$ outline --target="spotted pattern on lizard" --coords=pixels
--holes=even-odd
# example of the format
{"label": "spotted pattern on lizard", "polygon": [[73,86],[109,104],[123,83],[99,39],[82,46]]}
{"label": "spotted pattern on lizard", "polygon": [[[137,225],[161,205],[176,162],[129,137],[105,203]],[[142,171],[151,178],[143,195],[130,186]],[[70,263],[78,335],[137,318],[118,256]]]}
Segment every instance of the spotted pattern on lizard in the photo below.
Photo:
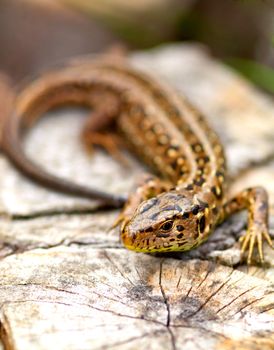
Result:
{"label": "spotted pattern on lizard", "polygon": [[249,214],[247,231],[242,240],[242,252],[248,251],[247,262],[251,263],[254,249],[257,245],[260,261],[263,262],[263,239],[273,246],[268,230],[268,201],[266,192],[262,187],[248,188],[227,202],[226,195],[226,172],[224,151],[218,137],[208,124],[205,119],[189,102],[170,87],[157,79],[130,67],[126,62],[111,61],[103,58],[92,61],[84,61],[75,65],[69,65],[42,76],[27,86],[18,96],[13,114],[6,121],[3,135],[2,146],[8,156],[18,169],[37,182],[61,192],[102,200],[110,205],[119,206],[124,203],[124,199],[84,186],[80,186],[58,178],[46,172],[27,158],[22,146],[22,135],[40,116],[53,107],[71,103],[88,106],[94,111],[92,118],[84,133],[91,143],[106,126],[113,122],[128,146],[159,176],[147,175],[134,192],[130,194],[116,222],[120,227],[121,240],[128,249],[141,252],[165,252],[190,250],[204,242],[219,224],[232,214],[240,210],[247,209]]}

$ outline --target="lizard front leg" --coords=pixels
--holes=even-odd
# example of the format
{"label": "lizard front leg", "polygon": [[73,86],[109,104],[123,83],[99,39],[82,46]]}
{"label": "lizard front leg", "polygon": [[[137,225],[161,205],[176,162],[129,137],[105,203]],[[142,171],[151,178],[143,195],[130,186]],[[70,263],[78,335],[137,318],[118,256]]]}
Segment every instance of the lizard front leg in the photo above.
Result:
{"label": "lizard front leg", "polygon": [[268,229],[268,198],[267,193],[263,187],[254,187],[253,188],[249,188],[240,193],[230,200],[223,206],[222,217],[222,221],[226,219],[229,216],[239,211],[246,209],[248,210],[248,225],[246,234],[240,238],[241,246],[241,252],[244,253],[248,250],[247,263],[250,264],[255,246],[257,246],[261,263],[264,263],[263,244],[263,240],[266,240],[269,245],[273,247],[272,241]]}

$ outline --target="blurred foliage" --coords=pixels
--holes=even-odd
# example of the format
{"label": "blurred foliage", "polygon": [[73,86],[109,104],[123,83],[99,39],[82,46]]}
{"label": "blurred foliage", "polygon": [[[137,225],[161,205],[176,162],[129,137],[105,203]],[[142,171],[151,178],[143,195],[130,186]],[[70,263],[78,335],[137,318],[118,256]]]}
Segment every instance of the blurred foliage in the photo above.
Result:
{"label": "blurred foliage", "polygon": [[125,0],[72,0],[59,0],[62,2],[73,7],[81,10],[104,23],[108,27],[117,33],[132,46],[143,48],[150,47],[172,39],[175,35],[174,25],[196,0],[139,0],[138,2]]}
{"label": "blurred foliage", "polygon": [[213,52],[219,55],[243,55],[250,58],[263,39],[270,34],[271,26],[271,10],[274,17],[274,1],[273,6],[265,0],[213,0],[143,0],[136,1],[120,0],[59,0],[59,1],[82,11],[92,18],[96,18],[121,36],[132,46],[141,48],[150,47],[166,41],[193,40],[205,43],[212,48]]}
{"label": "blurred foliage", "polygon": [[0,53],[0,67],[16,79],[64,58],[91,52],[103,51],[113,44],[121,41],[131,48],[148,48],[162,43],[174,41],[192,41],[201,43],[208,47],[213,54],[226,62],[228,58],[236,58],[229,61],[232,66],[261,87],[273,93],[273,71],[270,67],[274,67],[274,0],[141,0],[135,1],[119,0],[0,0],[0,40],[2,49]]}
{"label": "blurred foliage", "polygon": [[258,86],[271,93],[274,93],[274,71],[270,66],[274,67],[274,48],[273,50],[274,38],[273,34],[274,28],[274,2],[257,0],[247,1],[225,1],[218,5],[217,0],[210,0],[206,1],[197,1],[191,9],[181,20],[178,27],[179,36],[181,40],[188,40],[201,42],[209,46],[212,52],[227,62],[235,69]]}
{"label": "blurred foliage", "polygon": [[[219,7],[219,11],[215,8],[211,8],[208,3],[206,7],[203,5],[194,7],[187,15],[183,16],[177,26],[177,35],[179,39],[184,40],[196,41],[204,43],[212,49],[214,53],[220,56],[233,55],[237,55],[252,56],[255,49],[262,36],[262,30],[260,24],[264,17],[262,13],[258,19],[254,18],[250,8],[244,9],[241,7],[226,10],[224,7]],[[225,15],[226,12],[231,13],[228,20]],[[231,19],[233,17],[233,24],[232,26]],[[236,12],[234,16],[232,12]]]}
{"label": "blurred foliage", "polygon": [[274,93],[274,74],[272,69],[267,67],[266,63],[274,66],[273,57],[273,48],[274,38],[273,34],[274,26],[274,1],[264,0],[151,0],[140,0],[136,3],[125,0],[61,0],[62,2],[82,10],[87,14],[102,21],[133,47],[146,48],[168,41],[194,41],[202,43],[210,47],[212,53],[225,60],[229,57],[237,57],[229,63],[236,69],[259,86],[270,92]]}
{"label": "blurred foliage", "polygon": [[235,58],[227,60],[227,63],[258,86],[271,93],[274,94],[274,69],[258,63],[254,61],[243,59]]}

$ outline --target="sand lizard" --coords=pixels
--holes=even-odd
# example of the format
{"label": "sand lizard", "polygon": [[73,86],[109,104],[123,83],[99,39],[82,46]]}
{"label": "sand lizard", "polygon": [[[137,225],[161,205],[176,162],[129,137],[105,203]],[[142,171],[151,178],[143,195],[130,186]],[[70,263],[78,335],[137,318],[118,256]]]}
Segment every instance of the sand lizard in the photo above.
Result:
{"label": "sand lizard", "polygon": [[[257,246],[261,263],[264,259],[262,243],[265,239],[271,247],[272,243],[268,230],[268,201],[266,192],[262,187],[248,188],[227,202],[226,197],[226,172],[224,151],[218,137],[208,124],[203,116],[184,98],[171,88],[156,79],[134,69],[124,62],[113,61],[102,58],[69,65],[45,74],[31,83],[18,95],[14,109],[4,126],[2,147],[11,160],[22,172],[33,180],[55,190],[78,196],[99,199],[114,207],[124,207],[117,221],[120,225],[120,236],[125,246],[130,249],[143,252],[159,252],[182,251],[193,249],[206,240],[215,227],[232,214],[240,210],[247,209],[249,214],[247,232],[242,238],[242,252],[248,251],[247,262],[251,263],[254,247]],[[161,177],[149,176],[125,202],[124,198],[74,184],[49,174],[27,158],[22,146],[22,135],[40,116],[51,108],[70,103],[89,106],[95,112],[84,133],[89,141],[111,123],[115,123],[117,128],[129,145],[139,157],[158,173]]]}

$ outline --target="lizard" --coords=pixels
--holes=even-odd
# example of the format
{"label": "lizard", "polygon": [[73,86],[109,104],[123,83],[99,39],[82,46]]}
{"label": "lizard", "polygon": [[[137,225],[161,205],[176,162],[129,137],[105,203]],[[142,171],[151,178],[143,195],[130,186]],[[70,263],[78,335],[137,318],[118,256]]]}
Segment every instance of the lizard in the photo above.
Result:
{"label": "lizard", "polygon": [[[3,125],[2,148],[12,163],[29,178],[51,189],[76,196],[97,199],[110,206],[118,208],[123,207],[115,224],[120,226],[120,237],[125,247],[131,250],[148,253],[183,251],[191,250],[204,242],[219,224],[238,211],[248,210],[248,223],[246,233],[240,238],[242,255],[247,252],[247,263],[251,265],[255,247],[257,247],[260,262],[264,263],[263,240],[273,247],[268,227],[268,196],[266,190],[260,186],[248,188],[227,200],[227,174],[224,150],[219,138],[201,113],[184,97],[167,84],[155,77],[136,69],[125,61],[99,58],[68,64],[44,74],[31,82],[18,94],[13,109]],[[55,107],[68,104],[84,105],[92,109],[93,113],[84,130],[83,136],[87,145],[92,146],[100,137],[107,126],[114,125],[128,145],[157,175],[146,176],[143,181],[129,197],[114,195],[85,186],[79,185],[50,174],[28,158],[22,145],[23,138],[27,130],[46,112]],[[104,134],[106,144],[109,140],[108,136]]]}

